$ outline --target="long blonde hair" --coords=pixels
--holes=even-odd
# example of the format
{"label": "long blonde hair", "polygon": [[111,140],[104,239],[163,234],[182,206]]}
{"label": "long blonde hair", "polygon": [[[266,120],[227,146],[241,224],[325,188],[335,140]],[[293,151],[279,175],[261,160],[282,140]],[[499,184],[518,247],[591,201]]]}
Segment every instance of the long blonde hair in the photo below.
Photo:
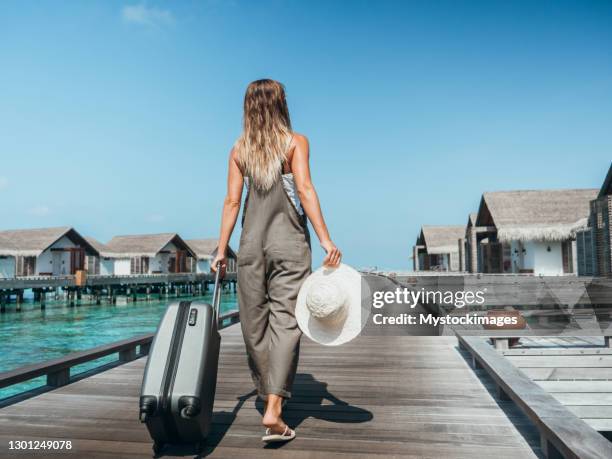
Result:
{"label": "long blonde hair", "polygon": [[282,163],[285,159],[286,148],[291,135],[291,125],[284,87],[281,83],[267,78],[251,82],[247,88],[244,100],[243,132],[236,142],[235,147],[238,163],[246,176],[250,177],[255,187],[264,191],[270,190],[281,172]]}

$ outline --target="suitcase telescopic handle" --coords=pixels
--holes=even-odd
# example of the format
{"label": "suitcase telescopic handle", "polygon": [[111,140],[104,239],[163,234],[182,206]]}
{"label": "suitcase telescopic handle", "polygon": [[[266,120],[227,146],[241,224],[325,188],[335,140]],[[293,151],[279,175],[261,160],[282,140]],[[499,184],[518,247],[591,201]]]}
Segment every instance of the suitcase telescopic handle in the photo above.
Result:
{"label": "suitcase telescopic handle", "polygon": [[220,305],[220,301],[221,291],[220,293],[221,285],[221,275],[220,277],[221,269],[221,264],[222,263],[218,262],[216,268],[217,268],[215,276],[215,281],[212,301],[213,305],[214,315],[214,322],[218,325]]}

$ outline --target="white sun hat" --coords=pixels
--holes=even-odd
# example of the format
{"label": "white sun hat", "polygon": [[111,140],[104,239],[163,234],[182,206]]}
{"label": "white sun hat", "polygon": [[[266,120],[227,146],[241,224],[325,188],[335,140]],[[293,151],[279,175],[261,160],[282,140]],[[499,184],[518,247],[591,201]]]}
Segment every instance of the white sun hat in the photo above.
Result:
{"label": "white sun hat", "polygon": [[295,314],[299,327],[310,339],[324,345],[339,345],[347,342],[358,336],[366,323],[370,313],[369,304],[369,289],[367,285],[362,279],[358,271],[347,265],[341,264],[335,268],[321,267],[310,275],[304,282],[299,292],[296,305]]}

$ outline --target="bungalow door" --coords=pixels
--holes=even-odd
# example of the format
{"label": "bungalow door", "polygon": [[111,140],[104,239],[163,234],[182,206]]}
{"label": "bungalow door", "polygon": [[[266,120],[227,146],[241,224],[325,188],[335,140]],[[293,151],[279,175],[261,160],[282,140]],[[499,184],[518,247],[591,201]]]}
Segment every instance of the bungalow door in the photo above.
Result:
{"label": "bungalow door", "polygon": [[70,248],[70,274],[73,275],[75,274],[77,270],[83,270],[84,266],[85,252],[83,248]]}
{"label": "bungalow door", "polygon": [[181,250],[177,250],[176,255],[176,270],[175,272],[179,273],[183,273],[187,271],[186,266],[186,252]]}
{"label": "bungalow door", "polygon": [[489,249],[488,258],[489,273],[503,273],[503,248],[501,243],[497,242],[492,242],[488,244]]}
{"label": "bungalow door", "polygon": [[61,274],[62,262],[62,256],[63,252],[59,251],[53,251],[51,252],[52,260],[52,275],[55,276],[60,276]]}

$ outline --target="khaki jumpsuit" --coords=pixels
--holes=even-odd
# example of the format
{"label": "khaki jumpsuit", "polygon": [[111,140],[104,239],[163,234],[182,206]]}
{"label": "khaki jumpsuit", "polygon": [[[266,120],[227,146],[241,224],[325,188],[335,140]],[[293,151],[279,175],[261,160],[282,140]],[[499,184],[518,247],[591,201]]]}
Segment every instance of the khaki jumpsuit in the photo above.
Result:
{"label": "khaki jumpsuit", "polygon": [[264,192],[247,183],[248,190],[243,211],[242,230],[237,264],[238,294],[240,321],[248,355],[248,361],[254,383],[260,397],[267,401],[267,394],[275,394],[287,398],[291,397],[291,389],[297,368],[301,333],[294,314],[297,296],[301,285],[311,271],[311,258],[310,239],[305,216],[300,214],[290,199],[283,185],[283,179],[287,174],[281,177],[283,166],[279,164],[279,176],[271,190]]}

